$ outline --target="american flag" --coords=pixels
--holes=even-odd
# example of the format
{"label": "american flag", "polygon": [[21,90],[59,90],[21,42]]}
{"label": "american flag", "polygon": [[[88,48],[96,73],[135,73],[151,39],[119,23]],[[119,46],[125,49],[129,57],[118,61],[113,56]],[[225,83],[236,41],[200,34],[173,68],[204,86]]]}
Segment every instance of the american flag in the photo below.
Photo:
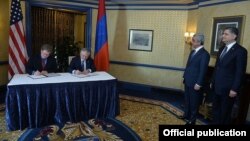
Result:
{"label": "american flag", "polygon": [[20,74],[25,73],[25,65],[28,59],[27,51],[25,41],[25,36],[24,32],[23,23],[22,24],[23,17],[21,9],[21,5],[19,0],[12,0],[11,5],[11,14],[10,21],[9,40],[9,62],[8,75],[9,79],[15,74]]}

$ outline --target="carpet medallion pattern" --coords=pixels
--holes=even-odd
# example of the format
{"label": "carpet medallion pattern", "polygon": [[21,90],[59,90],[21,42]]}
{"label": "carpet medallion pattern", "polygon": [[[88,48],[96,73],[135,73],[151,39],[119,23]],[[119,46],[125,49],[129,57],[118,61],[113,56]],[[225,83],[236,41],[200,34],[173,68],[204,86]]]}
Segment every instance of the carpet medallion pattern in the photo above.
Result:
{"label": "carpet medallion pattern", "polygon": [[[176,117],[182,114],[182,111],[168,103],[160,101],[142,98],[133,97],[124,95],[120,95],[120,115],[115,118],[117,119],[92,119],[88,121],[76,123],[67,123],[61,126],[59,125],[53,125],[38,129],[28,129],[20,131],[7,132],[5,120],[4,115],[4,111],[0,112],[0,141],[7,141],[28,140],[50,140],[54,141],[67,140],[78,140],[76,141],[92,140],[97,141],[101,140],[120,141],[118,140],[133,141],[139,140],[148,141],[158,141],[158,128],[160,124],[171,125],[182,125],[186,122]],[[203,124],[203,123],[197,120],[197,124]]]}
{"label": "carpet medallion pattern", "polygon": [[[133,140],[141,140],[135,134],[131,134],[130,135],[131,131],[126,131],[123,126],[120,125],[118,120],[108,119],[92,119],[85,122],[82,121],[77,123],[71,123],[69,122],[65,124],[65,125],[61,127],[57,125],[53,125],[42,128],[34,129],[29,129],[20,136],[19,140],[24,141],[28,140],[39,141],[76,141],[74,140],[81,141],[112,141]],[[116,132],[119,131],[119,133]],[[133,138],[136,137],[138,138]]]}

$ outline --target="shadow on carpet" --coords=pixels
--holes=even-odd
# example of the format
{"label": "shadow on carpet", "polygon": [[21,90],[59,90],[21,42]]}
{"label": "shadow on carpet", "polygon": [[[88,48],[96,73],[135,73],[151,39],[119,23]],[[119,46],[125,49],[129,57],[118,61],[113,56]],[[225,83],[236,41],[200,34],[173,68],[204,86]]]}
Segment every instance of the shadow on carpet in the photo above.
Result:
{"label": "shadow on carpet", "polygon": [[[29,140],[38,141],[62,141],[66,140],[71,141],[123,141],[121,140],[128,141],[139,141],[141,140],[139,136],[133,131],[128,127],[118,120],[110,118],[106,118],[108,119],[92,119],[87,121],[75,123],[67,123],[61,126],[59,125],[53,125],[41,128],[28,129],[24,130],[18,138],[18,141],[25,141]],[[1,136],[1,140],[10,140],[6,135],[6,139],[3,132]],[[6,134],[11,134],[11,132],[7,132]]]}

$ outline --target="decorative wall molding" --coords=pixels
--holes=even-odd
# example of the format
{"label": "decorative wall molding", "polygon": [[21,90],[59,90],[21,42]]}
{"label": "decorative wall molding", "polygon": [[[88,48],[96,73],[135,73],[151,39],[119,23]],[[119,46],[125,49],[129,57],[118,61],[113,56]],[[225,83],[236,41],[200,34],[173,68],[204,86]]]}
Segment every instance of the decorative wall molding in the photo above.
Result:
{"label": "decorative wall molding", "polygon": [[3,65],[7,65],[8,63],[8,61],[0,61],[0,66]]}
{"label": "decorative wall molding", "polygon": [[[193,2],[181,2],[175,1],[177,2],[169,1],[171,2],[161,1],[135,1],[125,0],[127,1],[109,0],[111,1],[106,1],[106,9],[109,10],[190,10],[197,9],[201,7],[204,7],[218,5],[230,3],[234,3],[239,2],[246,1],[248,0],[220,0],[216,1],[206,0],[197,0]],[[70,0],[72,1],[64,0],[30,0],[33,4],[37,3],[44,4],[54,4],[58,5],[58,4],[62,5],[66,5],[76,7],[87,7],[97,9],[98,7],[98,1],[96,0],[88,1],[90,0]]]}
{"label": "decorative wall molding", "polygon": [[186,68],[181,68],[177,67],[167,66],[153,65],[148,64],[134,63],[130,62],[116,61],[110,61],[111,64],[125,65],[129,66],[142,67],[154,68],[161,69],[171,70],[178,71],[184,71],[185,69]]}
{"label": "decorative wall molding", "polygon": [[180,95],[184,94],[184,91],[183,90],[174,88],[162,87],[149,85],[136,83],[122,81],[118,81],[118,88],[121,89],[135,90],[139,91],[150,92],[155,90],[159,90],[166,91],[177,94],[182,94]]}

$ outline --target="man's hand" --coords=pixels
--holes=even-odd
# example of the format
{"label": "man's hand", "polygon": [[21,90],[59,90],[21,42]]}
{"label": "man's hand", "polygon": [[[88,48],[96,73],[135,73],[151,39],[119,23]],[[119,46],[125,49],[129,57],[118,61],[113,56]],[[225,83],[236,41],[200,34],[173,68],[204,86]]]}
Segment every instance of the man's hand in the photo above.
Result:
{"label": "man's hand", "polygon": [[231,97],[232,98],[237,96],[237,92],[236,92],[232,90],[231,89],[229,93],[229,97]]}
{"label": "man's hand", "polygon": [[76,70],[75,73],[76,75],[80,75],[82,72],[78,70]]}
{"label": "man's hand", "polygon": [[42,74],[40,73],[38,70],[34,72],[34,75],[38,76]]}
{"label": "man's hand", "polygon": [[86,75],[90,72],[87,70],[82,72],[85,76]]}
{"label": "man's hand", "polygon": [[48,72],[46,71],[42,71],[41,74],[44,75],[48,74]]}
{"label": "man's hand", "polygon": [[197,84],[195,84],[194,88],[196,91],[200,90],[201,86],[200,86]]}

